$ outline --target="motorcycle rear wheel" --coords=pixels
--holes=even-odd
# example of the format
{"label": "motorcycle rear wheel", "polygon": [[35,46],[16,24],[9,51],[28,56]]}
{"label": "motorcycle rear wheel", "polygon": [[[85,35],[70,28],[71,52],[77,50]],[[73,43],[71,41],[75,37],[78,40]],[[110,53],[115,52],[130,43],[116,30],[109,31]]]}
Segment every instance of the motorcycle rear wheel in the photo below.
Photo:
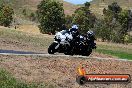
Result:
{"label": "motorcycle rear wheel", "polygon": [[88,56],[92,53],[92,49],[89,49],[89,51],[88,49],[86,53],[86,51],[82,53],[82,56]]}
{"label": "motorcycle rear wheel", "polygon": [[71,51],[69,46],[65,46],[66,50],[65,48],[64,53],[66,55],[71,55]]}

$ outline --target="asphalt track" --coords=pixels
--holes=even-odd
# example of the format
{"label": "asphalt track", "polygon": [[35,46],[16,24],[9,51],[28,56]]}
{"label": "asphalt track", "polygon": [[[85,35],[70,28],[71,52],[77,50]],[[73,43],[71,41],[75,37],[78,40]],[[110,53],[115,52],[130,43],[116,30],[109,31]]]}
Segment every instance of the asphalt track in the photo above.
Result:
{"label": "asphalt track", "polygon": [[9,50],[4,50],[0,49],[0,53],[4,53],[15,54],[39,54],[41,53],[31,52],[21,51]]}
{"label": "asphalt track", "polygon": [[0,55],[8,55],[21,56],[38,56],[51,57],[75,57],[85,59],[93,58],[94,59],[98,59],[111,60],[109,59],[113,60],[124,61],[132,61],[132,60],[122,59],[108,58],[96,57],[84,56],[76,55],[72,56],[61,54],[62,55],[58,54],[52,54],[42,53],[34,52],[20,51],[10,50],[6,50],[0,49]]}

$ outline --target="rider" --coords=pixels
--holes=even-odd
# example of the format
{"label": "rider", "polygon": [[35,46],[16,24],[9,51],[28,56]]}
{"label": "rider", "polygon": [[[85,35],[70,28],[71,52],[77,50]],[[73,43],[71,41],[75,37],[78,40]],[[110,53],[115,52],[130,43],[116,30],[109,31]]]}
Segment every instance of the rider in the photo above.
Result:
{"label": "rider", "polygon": [[79,27],[76,25],[73,25],[69,30],[71,36],[72,34],[73,39],[70,41],[71,47],[77,46],[75,45],[77,44],[78,46],[79,41],[80,43],[80,38]]}
{"label": "rider", "polygon": [[89,40],[89,42],[93,45],[95,46],[92,48],[96,48],[95,44],[96,45],[94,42],[95,39],[96,41],[95,36],[95,35],[93,31],[89,31],[87,32],[87,36]]}
{"label": "rider", "polygon": [[79,27],[77,25],[73,25],[69,30],[70,34],[72,34],[73,38],[73,39],[77,39],[79,36]]}
{"label": "rider", "polygon": [[65,25],[62,25],[62,31],[60,33],[66,37],[66,40],[70,41],[68,42],[74,41],[74,43],[76,39],[76,42],[78,38],[79,40],[79,35],[78,26],[77,25],[73,25],[68,31]]}

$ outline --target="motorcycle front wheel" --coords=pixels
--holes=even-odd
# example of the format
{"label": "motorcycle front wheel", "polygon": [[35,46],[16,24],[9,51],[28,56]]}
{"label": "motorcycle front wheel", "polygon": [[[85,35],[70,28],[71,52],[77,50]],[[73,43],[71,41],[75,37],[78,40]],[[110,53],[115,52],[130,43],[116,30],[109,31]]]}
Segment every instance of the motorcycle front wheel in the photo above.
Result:
{"label": "motorcycle front wheel", "polygon": [[54,42],[49,46],[48,51],[49,54],[54,54],[56,52],[55,48],[57,45],[58,44]]}

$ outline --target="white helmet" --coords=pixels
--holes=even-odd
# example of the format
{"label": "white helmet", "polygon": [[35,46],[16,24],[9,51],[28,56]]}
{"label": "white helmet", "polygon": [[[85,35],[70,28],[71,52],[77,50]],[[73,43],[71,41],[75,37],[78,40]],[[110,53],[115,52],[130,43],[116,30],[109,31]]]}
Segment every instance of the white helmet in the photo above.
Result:
{"label": "white helmet", "polygon": [[77,25],[73,25],[72,28],[77,29],[78,29],[78,26]]}
{"label": "white helmet", "polygon": [[93,31],[89,31],[86,33],[90,36],[93,36],[94,34],[94,32]]}

